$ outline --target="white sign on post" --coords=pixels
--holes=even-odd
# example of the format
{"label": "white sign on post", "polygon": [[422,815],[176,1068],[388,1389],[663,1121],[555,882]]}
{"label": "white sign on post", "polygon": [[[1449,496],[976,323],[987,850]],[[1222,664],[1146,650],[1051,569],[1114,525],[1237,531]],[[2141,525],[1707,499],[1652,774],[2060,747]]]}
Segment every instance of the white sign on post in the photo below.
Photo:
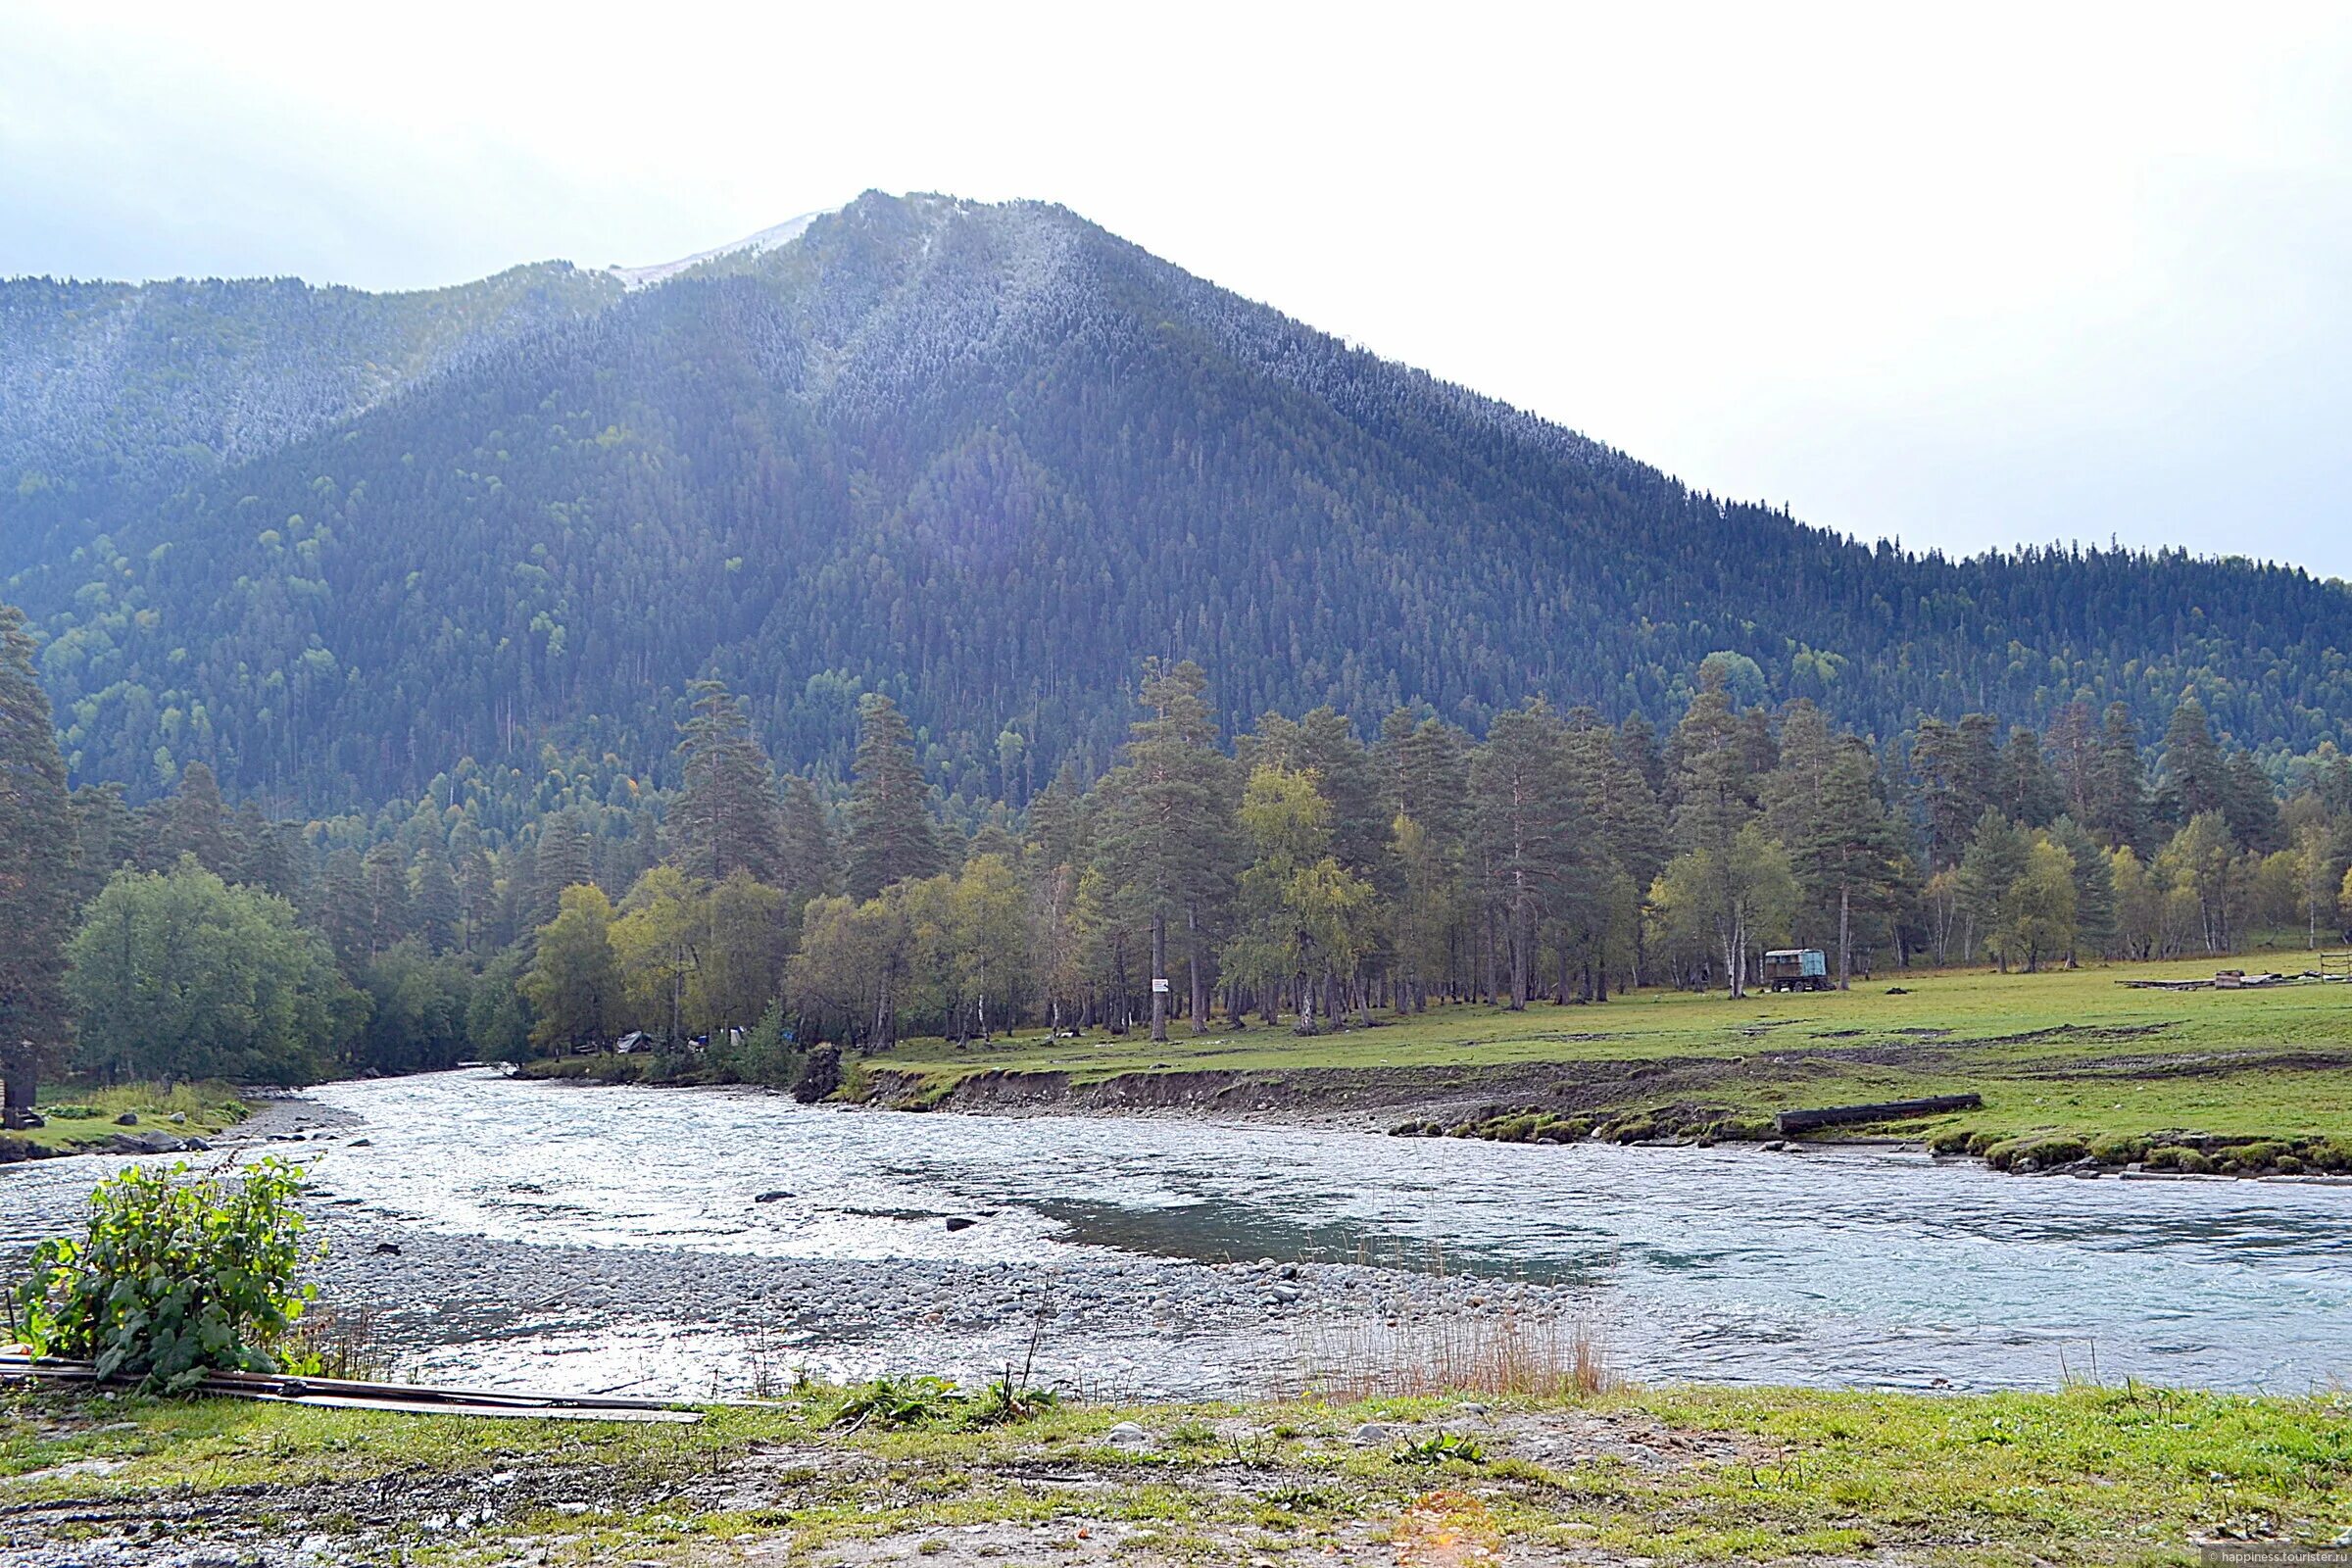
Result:
{"label": "white sign on post", "polygon": [[1152,981],[1152,991],[1156,994],[1168,994],[1171,989],[1169,979],[1162,977],[1155,977]]}

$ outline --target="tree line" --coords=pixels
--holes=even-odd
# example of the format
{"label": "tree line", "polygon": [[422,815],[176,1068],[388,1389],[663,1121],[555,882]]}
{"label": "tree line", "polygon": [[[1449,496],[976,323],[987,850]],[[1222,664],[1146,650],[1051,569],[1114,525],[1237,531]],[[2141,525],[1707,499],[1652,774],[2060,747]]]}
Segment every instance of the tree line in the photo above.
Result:
{"label": "tree line", "polygon": [[453,795],[397,820],[283,823],[224,803],[207,768],[187,767],[172,794],[134,808],[108,785],[67,790],[25,630],[8,612],[0,682],[8,723],[6,912],[16,932],[0,996],[12,1082],[65,1066],[111,1077],[215,1076],[282,1081],[600,1049],[632,1029],[670,1053],[702,1041],[713,1072],[771,1082],[826,1072],[817,1046],[877,1049],[913,1034],[970,1040],[1020,1027],[1191,1032],[1267,1024],[1313,1032],[1440,1002],[1584,1004],[1645,984],[1747,990],[1767,947],[1820,946],[1838,984],[1889,966],[1990,961],[2008,967],[2230,951],[2263,931],[2331,939],[2352,901],[2352,760],[2324,751],[2281,789],[2188,698],[2150,748],[2125,706],[2069,706],[2047,731],[1926,717],[1893,746],[1844,731],[1807,699],[1766,708],[1760,672],[1740,655],[1711,655],[1671,730],[1530,700],[1475,735],[1424,710],[1397,708],[1368,739],[1328,706],[1223,735],[1200,665],[1148,660],[1128,738],[1094,780],[1066,765],[1019,808],[999,800],[971,831],[945,820],[906,715],[883,694],[862,697],[849,787],[830,797],[808,774],[778,774],[735,693],[706,680],[680,732],[675,792],[570,796],[522,832],[490,836]]}

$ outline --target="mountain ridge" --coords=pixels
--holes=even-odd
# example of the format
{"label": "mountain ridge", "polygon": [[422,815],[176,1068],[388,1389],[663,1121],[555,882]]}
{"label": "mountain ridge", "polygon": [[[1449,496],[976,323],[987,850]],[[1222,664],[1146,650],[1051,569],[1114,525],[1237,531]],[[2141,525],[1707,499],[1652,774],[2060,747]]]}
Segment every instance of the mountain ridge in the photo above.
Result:
{"label": "mountain ridge", "polygon": [[2029,722],[2079,697],[2129,702],[2151,723],[2186,689],[2203,690],[2227,732],[2277,751],[2345,741],[2352,712],[2352,596],[2296,568],[2122,552],[2028,550],[1955,561],[1848,540],[1771,509],[1718,499],[1561,425],[1353,347],[1226,291],[1052,204],[865,195],[766,251],[728,253],[584,310],[549,308],[462,365],[406,381],[367,409],[179,487],[147,510],[79,517],[9,580],[51,637],[46,662],[77,770],[149,788],[197,756],[241,786],[325,808],[414,793],[460,760],[527,772],[542,743],[612,755],[631,775],[660,775],[685,682],[716,672],[744,689],[773,747],[795,764],[841,768],[857,689],[890,690],[922,725],[933,778],[973,797],[1065,760],[1099,768],[1125,726],[1128,678],[1147,652],[1195,657],[1211,670],[1226,724],[1329,701],[1369,728],[1390,705],[1422,702],[1472,724],[1530,694],[1671,719],[1698,658],[1721,648],[1755,659],[1771,697],[1809,696],[1889,740],[1918,712],[1981,708]]}

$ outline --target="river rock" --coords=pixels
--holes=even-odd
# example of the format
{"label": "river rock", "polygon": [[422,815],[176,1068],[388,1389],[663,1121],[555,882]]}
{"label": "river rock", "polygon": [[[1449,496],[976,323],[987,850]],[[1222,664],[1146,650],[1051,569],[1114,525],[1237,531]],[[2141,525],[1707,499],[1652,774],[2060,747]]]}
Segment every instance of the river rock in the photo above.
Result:
{"label": "river rock", "polygon": [[791,1199],[795,1197],[794,1193],[784,1190],[775,1190],[759,1194],[753,1201],[762,1204]]}
{"label": "river rock", "polygon": [[1396,1436],[1398,1429],[1391,1425],[1378,1422],[1366,1422],[1353,1429],[1348,1440],[1356,1446],[1376,1446],[1387,1443]]}
{"label": "river rock", "polygon": [[957,1232],[974,1227],[978,1221],[964,1216],[948,1216],[945,1220],[945,1229],[950,1232]]}

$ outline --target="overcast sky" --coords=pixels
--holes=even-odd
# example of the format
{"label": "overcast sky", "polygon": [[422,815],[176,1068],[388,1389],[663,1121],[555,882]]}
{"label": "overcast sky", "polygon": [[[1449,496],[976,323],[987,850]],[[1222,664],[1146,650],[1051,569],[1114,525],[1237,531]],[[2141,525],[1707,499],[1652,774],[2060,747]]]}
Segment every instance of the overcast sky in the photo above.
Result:
{"label": "overcast sky", "polygon": [[1599,8],[1143,7],[627,5],[163,6],[0,0],[0,275],[287,274],[383,289],[448,283],[550,256],[593,266],[662,262],[876,188],[1055,200],[1200,274],[1369,347],[1551,416],[1722,494],[1787,505],[1810,522],[1954,551],[2073,538],[2263,555],[2352,577],[2352,7],[2115,7]]}

